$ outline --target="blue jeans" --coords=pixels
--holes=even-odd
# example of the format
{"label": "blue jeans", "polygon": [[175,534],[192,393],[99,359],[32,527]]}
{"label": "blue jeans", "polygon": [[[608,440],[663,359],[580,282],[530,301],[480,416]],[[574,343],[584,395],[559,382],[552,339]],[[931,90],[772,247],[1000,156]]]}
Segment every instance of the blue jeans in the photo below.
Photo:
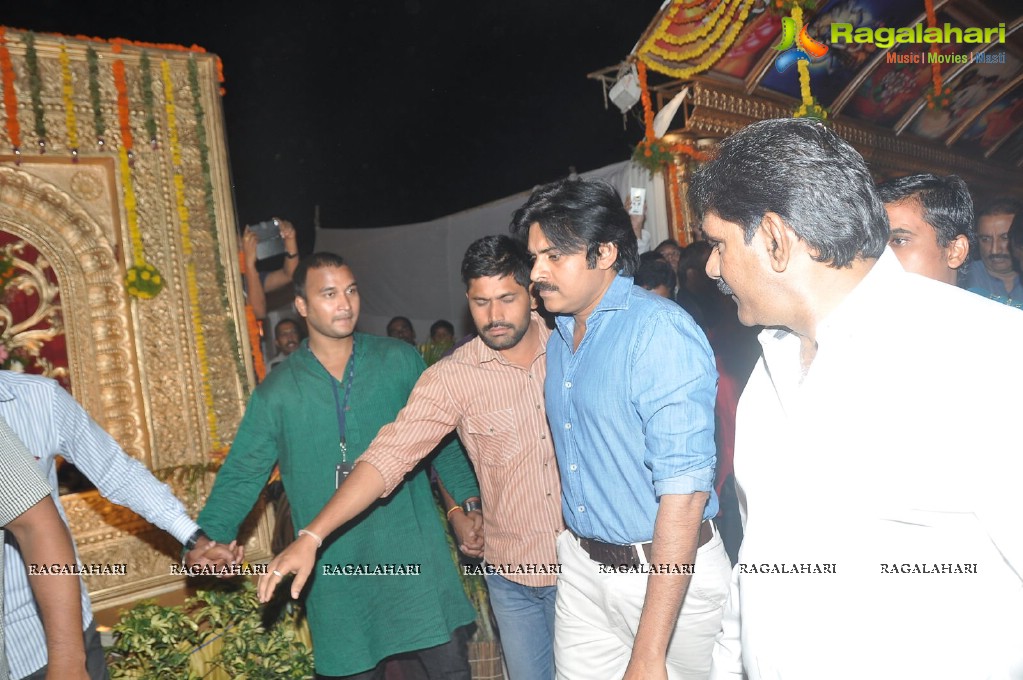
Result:
{"label": "blue jeans", "polygon": [[537,587],[522,585],[511,581],[498,574],[486,574],[485,578],[489,592],[491,605],[497,620],[503,654],[511,680],[552,680],[555,672],[553,650],[556,586]]}

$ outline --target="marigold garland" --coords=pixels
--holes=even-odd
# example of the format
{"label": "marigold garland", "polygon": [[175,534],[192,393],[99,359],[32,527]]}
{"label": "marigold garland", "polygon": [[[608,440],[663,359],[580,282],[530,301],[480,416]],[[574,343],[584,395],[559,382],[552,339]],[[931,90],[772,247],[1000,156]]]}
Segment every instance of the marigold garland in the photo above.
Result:
{"label": "marigold garland", "polygon": [[705,160],[707,155],[684,143],[671,144],[659,138],[655,138],[654,123],[654,115],[651,96],[648,88],[647,69],[646,64],[641,61],[637,63],[637,74],[640,87],[644,117],[645,135],[644,139],[635,147],[632,159],[635,163],[647,169],[653,175],[666,165],[673,166],[676,155],[686,155],[698,160]]}
{"label": "marigold garland", "polygon": [[[809,67],[809,61],[805,59],[799,59],[796,64],[799,77],[801,104],[793,113],[793,117],[798,118],[806,117],[826,121],[828,116],[827,110],[821,106],[812,94]],[[803,7],[797,4],[792,7],[792,17],[797,26],[803,26]]]}
{"label": "marigold garland", "polygon": [[681,190],[677,168],[674,162],[667,164],[669,184],[672,194],[671,206],[672,206],[676,240],[683,247],[687,245],[687,240],[685,237],[684,218],[681,205],[682,201],[681,194]]}
{"label": "marigold garland", "polygon": [[[722,22],[722,18],[727,13],[732,16],[741,0],[728,0],[724,2],[718,2],[710,14],[704,13],[706,24],[698,29],[687,32],[681,35],[676,35],[668,31],[668,25],[660,39],[665,42],[674,45],[684,45],[692,43],[708,35],[712,30],[719,29],[716,34],[720,35],[726,27]],[[676,26],[686,22],[683,20],[675,20],[670,24]]]}
{"label": "marigold garland", "polygon": [[169,62],[165,58],[161,63],[168,143],[170,147],[173,167],[173,179],[183,256],[186,262],[186,281],[197,355],[198,355],[208,426],[214,449],[220,448],[217,419],[210,377],[209,361],[203,328],[199,292],[190,227],[190,214],[186,202],[181,149],[178,133],[174,93]]}
{"label": "marigold garland", "polygon": [[[192,54],[188,61],[188,82],[192,95],[193,113],[195,121],[195,129],[203,181],[205,211],[209,230],[215,234],[217,224],[216,217],[215,200],[211,166],[209,158],[209,148],[205,126],[205,114],[202,105],[197,62]],[[222,254],[219,239],[213,238],[212,242],[215,264],[215,272],[222,309],[229,309],[230,305],[225,267],[221,258]],[[241,353],[235,353],[236,369],[242,384],[246,383],[244,362]],[[241,347],[235,325],[228,319],[225,324],[234,347]]]}
{"label": "marigold garland", "polygon": [[[712,67],[732,46],[744,26],[753,4],[753,0],[743,0],[737,19],[731,22],[723,21],[718,28],[722,31],[727,27],[727,32],[722,38],[720,31],[689,51],[680,53],[665,49],[657,45],[656,41],[661,38],[667,29],[668,23],[664,21],[638,52],[638,57],[651,68],[661,73],[678,79],[685,80]],[[652,57],[659,57],[670,62],[675,62],[700,58],[694,65],[683,68],[675,68]],[[715,49],[709,49],[720,38]]]}
{"label": "marigold garland", "polygon": [[42,82],[39,70],[37,53],[35,47],[35,33],[29,32],[24,35],[23,40],[26,46],[25,58],[29,84],[30,98],[34,119],[34,129],[37,136],[40,153],[45,153],[46,143],[46,131],[44,111],[41,95]]}
{"label": "marigold garland", "polygon": [[[125,65],[122,59],[116,58],[112,67],[117,95],[118,117],[120,129],[122,146],[126,149],[130,161],[133,155],[133,138],[130,126],[130,112],[128,96]],[[113,51],[116,55],[121,53],[121,45],[114,42]]]}
{"label": "marigold garland", "polygon": [[[940,53],[937,43],[931,43],[929,50],[934,58],[931,64],[932,74],[931,84],[925,92],[925,98],[928,110],[942,110],[948,107],[952,100],[952,92],[951,87],[942,87],[941,69],[938,57]],[[928,29],[937,28],[937,19],[933,0],[925,0],[925,6]]]}
{"label": "marigold garland", "polygon": [[73,159],[77,161],[79,144],[77,122],[74,106],[74,94],[72,73],[70,67],[70,62],[65,43],[61,42],[59,58],[62,77],[62,96],[65,109],[65,116],[69,146]]}
{"label": "marigold garland", "polygon": [[[245,307],[245,311],[248,334],[253,361],[253,366],[258,382],[260,382],[265,378],[266,372],[266,368],[260,347],[262,335],[261,325],[255,314],[251,304],[246,300]],[[246,270],[245,257],[243,252],[239,252],[238,256],[240,264],[240,271],[244,277]]]}
{"label": "marigold garland", "polygon": [[21,140],[20,135],[20,125],[17,117],[18,111],[17,94],[14,85],[16,79],[6,42],[6,28],[0,25],[0,77],[2,77],[4,106],[5,110],[6,125],[10,141],[15,155],[20,155]]}
{"label": "marigold garland", "polygon": [[91,46],[87,48],[86,54],[88,69],[90,98],[93,115],[93,125],[97,139],[97,143],[101,150],[105,147],[104,138],[106,127],[101,104],[101,97],[99,83],[99,73],[98,54]]}
{"label": "marigold garland", "polygon": [[155,267],[147,262],[144,257],[143,244],[139,226],[136,197],[127,149],[122,145],[119,149],[119,166],[124,194],[124,202],[130,241],[132,249],[133,266],[126,271],[125,283],[128,294],[141,299],[149,299],[154,297],[163,289],[164,282],[162,277]]}
{"label": "marigold garland", "polygon": [[672,17],[670,20],[673,25],[678,26],[700,21],[717,8],[720,4],[721,0],[711,0],[702,10],[692,15],[687,16],[683,18],[678,18],[678,14],[682,11],[677,7],[673,10]]}

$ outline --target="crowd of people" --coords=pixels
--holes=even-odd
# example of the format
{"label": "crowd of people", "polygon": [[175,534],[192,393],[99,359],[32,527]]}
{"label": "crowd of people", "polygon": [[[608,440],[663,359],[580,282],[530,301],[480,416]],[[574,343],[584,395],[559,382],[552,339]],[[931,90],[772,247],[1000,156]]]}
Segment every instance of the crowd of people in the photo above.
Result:
{"label": "crowd of people", "polygon": [[[234,565],[244,558],[239,528],[278,465],[296,534],[259,579],[259,598],[266,603],[280,586],[306,602],[318,678],[380,680],[391,657],[413,654],[429,678],[470,679],[466,645],[475,612],[462,591],[424,461],[430,462],[447,495],[446,518],[463,553],[481,558],[511,680],[616,679],[1023,678],[1023,502],[1015,487],[1023,472],[1011,394],[1021,382],[1023,211],[1012,201],[995,201],[976,214],[967,184],[955,176],[912,175],[876,185],[862,157],[832,130],[812,120],[762,120],[727,138],[693,177],[689,197],[704,238],[683,247],[671,240],[640,254],[639,228],[613,188],[601,182],[566,180],[540,186],[511,218],[511,233],[484,237],[469,245],[460,268],[475,333],[456,344],[452,325],[438,320],[420,347],[408,317],[392,318],[385,338],[357,332],[361,298],[353,265],[333,253],[315,253],[286,268],[298,317],[276,324],[273,369],[253,393],[232,446],[197,523],[142,466],[130,460],[61,389],[43,378],[0,373],[0,441],[5,459],[27,461],[22,440],[53,484],[53,451],[72,458],[110,500],[127,505],[182,540],[186,565]],[[77,618],[59,619],[37,581],[13,575],[41,556],[14,519],[48,493],[36,474],[16,484],[22,503],[0,503],[17,539],[5,545],[5,630],[11,678],[60,677],[104,677],[86,592],[69,609]],[[85,630],[83,651],[66,626]]]}

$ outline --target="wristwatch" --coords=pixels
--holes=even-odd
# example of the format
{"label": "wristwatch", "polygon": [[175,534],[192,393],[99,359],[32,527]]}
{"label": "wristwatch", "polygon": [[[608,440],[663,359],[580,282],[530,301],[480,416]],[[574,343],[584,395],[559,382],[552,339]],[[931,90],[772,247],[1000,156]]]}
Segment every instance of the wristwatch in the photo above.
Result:
{"label": "wristwatch", "polygon": [[469,513],[473,511],[482,511],[482,507],[481,500],[477,498],[470,498],[463,503],[461,507],[465,513]]}
{"label": "wristwatch", "polygon": [[196,545],[200,537],[204,537],[208,539],[208,535],[199,527],[186,541],[184,544],[185,551],[191,551]]}

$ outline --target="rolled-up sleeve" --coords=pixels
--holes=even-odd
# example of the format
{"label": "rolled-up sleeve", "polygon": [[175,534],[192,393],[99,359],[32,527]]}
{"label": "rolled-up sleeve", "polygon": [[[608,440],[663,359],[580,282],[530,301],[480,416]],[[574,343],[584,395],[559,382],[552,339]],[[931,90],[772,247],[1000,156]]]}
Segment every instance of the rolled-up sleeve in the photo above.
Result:
{"label": "rolled-up sleeve", "polygon": [[714,412],[717,382],[717,374],[712,352],[704,334],[690,317],[682,312],[662,310],[649,318],[647,332],[641,334],[633,350],[631,382],[634,402],[644,424],[645,464],[651,472],[656,495],[708,492],[713,488],[716,460],[716,446],[714,436]]}

